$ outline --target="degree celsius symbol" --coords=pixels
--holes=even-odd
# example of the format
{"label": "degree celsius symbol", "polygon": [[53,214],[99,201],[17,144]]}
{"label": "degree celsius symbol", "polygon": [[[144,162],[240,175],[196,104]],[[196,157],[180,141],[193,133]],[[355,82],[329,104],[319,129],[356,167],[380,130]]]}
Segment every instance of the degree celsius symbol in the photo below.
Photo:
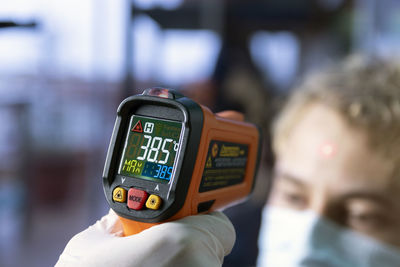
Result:
{"label": "degree celsius symbol", "polygon": [[179,147],[179,143],[175,141],[173,141],[174,145],[174,151],[176,151],[177,152]]}

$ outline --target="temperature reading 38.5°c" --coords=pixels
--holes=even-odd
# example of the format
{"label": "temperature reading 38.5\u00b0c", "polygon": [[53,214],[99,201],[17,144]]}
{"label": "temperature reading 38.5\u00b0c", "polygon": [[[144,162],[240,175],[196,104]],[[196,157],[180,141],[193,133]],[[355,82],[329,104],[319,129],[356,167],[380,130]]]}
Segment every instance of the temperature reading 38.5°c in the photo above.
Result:
{"label": "temperature reading 38.5\u00b0c", "polygon": [[131,119],[129,130],[124,147],[119,170],[119,174],[139,178],[157,181],[169,181],[172,173],[175,160],[179,147],[179,141],[182,127],[182,123],[173,121],[157,119],[133,115]]}
{"label": "temperature reading 38.5\u00b0c", "polygon": [[[139,160],[146,160],[149,162],[153,162],[163,164],[167,163],[168,160],[170,155],[170,150],[166,149],[168,148],[170,143],[174,144],[173,148],[176,153],[178,148],[178,143],[172,139],[168,138],[162,139],[164,138],[156,136],[152,138],[152,136],[148,135],[143,135],[146,140],[146,145],[142,145],[141,147],[141,151],[142,155],[136,158]],[[162,155],[160,159],[161,160],[157,160],[158,157],[160,152],[160,147]]]}

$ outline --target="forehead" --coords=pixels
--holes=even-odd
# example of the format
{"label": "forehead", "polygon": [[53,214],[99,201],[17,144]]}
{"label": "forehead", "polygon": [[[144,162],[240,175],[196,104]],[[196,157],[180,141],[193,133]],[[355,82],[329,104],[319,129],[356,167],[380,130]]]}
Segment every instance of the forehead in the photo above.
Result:
{"label": "forehead", "polygon": [[378,153],[374,153],[367,144],[367,137],[365,132],[352,128],[343,120],[339,114],[330,108],[318,103],[314,103],[309,105],[303,112],[283,142],[284,143],[277,152],[277,167],[285,172],[300,178],[306,182],[312,184],[323,184],[329,187],[330,190],[335,191],[351,190],[355,188],[365,190],[379,190],[383,192],[388,191],[391,187],[393,182],[391,176],[394,167],[393,163],[382,158]]}

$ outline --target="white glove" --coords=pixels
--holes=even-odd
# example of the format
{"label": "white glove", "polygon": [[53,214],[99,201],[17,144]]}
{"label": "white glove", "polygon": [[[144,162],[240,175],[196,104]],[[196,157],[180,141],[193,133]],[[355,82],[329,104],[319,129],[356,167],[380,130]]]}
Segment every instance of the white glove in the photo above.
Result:
{"label": "white glove", "polygon": [[77,234],[70,240],[55,266],[57,267],[74,266],[97,267],[114,266],[123,267],[144,266],[148,267],[167,266],[213,267],[222,265],[224,256],[230,253],[234,244],[236,236],[233,226],[226,216],[219,211],[204,215],[191,216],[175,221],[154,226],[135,235],[122,237],[122,225],[116,214],[111,209],[109,213],[84,231]]}

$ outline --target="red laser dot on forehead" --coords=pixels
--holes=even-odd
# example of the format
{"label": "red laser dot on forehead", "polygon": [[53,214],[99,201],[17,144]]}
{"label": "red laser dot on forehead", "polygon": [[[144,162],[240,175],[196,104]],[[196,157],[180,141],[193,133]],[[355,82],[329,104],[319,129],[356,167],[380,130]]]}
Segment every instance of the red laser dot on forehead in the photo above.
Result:
{"label": "red laser dot on forehead", "polygon": [[335,153],[336,155],[336,146],[334,144],[330,143],[325,143],[321,145],[320,150],[320,154],[325,157],[332,157]]}

